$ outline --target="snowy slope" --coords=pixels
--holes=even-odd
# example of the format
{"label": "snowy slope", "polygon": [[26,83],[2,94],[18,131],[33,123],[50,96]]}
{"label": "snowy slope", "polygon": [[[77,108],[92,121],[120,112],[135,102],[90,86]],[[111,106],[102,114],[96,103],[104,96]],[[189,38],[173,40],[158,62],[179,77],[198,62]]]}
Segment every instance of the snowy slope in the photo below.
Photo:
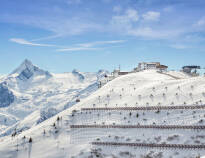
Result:
{"label": "snowy slope", "polygon": [[190,74],[189,76],[187,73],[175,71],[170,71],[166,74],[168,74],[179,77],[179,78],[183,79],[190,78]]}
{"label": "snowy slope", "polygon": [[[113,111],[82,111],[81,108],[119,107],[160,106],[186,106],[191,105],[193,106],[205,104],[205,78],[200,77],[176,79],[165,74],[161,74],[155,71],[144,71],[119,77],[110,82],[89,96],[81,100],[81,102],[65,110],[53,117],[23,132],[12,138],[8,136],[0,138],[0,151],[2,158],[6,158],[10,157],[15,158],[29,157],[48,158],[60,158],[64,157],[68,158],[107,157],[116,157],[120,158],[129,157],[135,157],[139,158],[150,157],[161,158],[159,157],[195,158],[200,155],[205,155],[205,149],[197,150],[163,149],[127,147],[99,146],[91,145],[90,142],[122,142],[170,144],[177,144],[200,145],[205,144],[205,134],[203,130],[195,130],[175,129],[171,130],[163,129],[121,129],[117,128],[113,129],[91,128],[77,129],[70,128],[70,125],[114,125],[134,125],[138,124],[143,125],[205,125],[204,115],[205,113],[203,109],[190,110],[182,109],[184,110],[136,111],[121,111],[117,110]],[[183,75],[179,72],[174,74],[179,78]],[[92,149],[97,149],[97,154],[91,153]],[[34,117],[27,118],[28,123]],[[31,136],[32,143],[27,142]],[[59,121],[56,120],[59,116]]]}
{"label": "snowy slope", "polygon": [[[9,75],[1,78],[0,82],[10,91],[8,92],[4,90],[4,97],[1,92],[0,100],[2,96],[3,98],[4,104],[1,105],[7,105],[0,109],[0,136],[10,134],[18,126],[19,130],[27,129],[53,116],[57,113],[77,103],[75,99],[87,97],[97,89],[97,84],[98,80],[104,77],[103,74],[108,72],[102,70],[97,73],[88,73],[80,72],[76,70],[70,73],[52,74],[47,71],[45,71],[32,64],[29,60],[25,60],[20,66]],[[6,101],[11,98],[7,97],[9,93],[13,93],[14,101]]]}

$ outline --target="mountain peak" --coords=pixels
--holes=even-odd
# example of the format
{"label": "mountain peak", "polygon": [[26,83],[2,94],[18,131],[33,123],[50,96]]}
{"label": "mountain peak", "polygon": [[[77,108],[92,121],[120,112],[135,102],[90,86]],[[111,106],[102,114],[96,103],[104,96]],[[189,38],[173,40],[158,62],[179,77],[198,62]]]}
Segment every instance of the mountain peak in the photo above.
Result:
{"label": "mountain peak", "polygon": [[25,59],[22,64],[29,65],[33,65],[31,61],[27,59]]}
{"label": "mountain peak", "polygon": [[28,79],[34,75],[35,74],[42,75],[44,74],[48,76],[52,76],[51,75],[48,71],[45,71],[32,64],[32,62],[30,60],[26,59],[25,59],[18,68],[14,70],[11,74],[11,75],[13,74],[17,74],[19,79],[23,80]]}
{"label": "mountain peak", "polygon": [[26,59],[20,64],[20,66],[18,68],[14,70],[11,74],[20,74],[23,70],[27,69],[32,70],[30,69],[34,69],[34,66],[30,60]]}
{"label": "mountain peak", "polygon": [[76,69],[75,68],[72,72],[72,74],[79,78],[80,80],[84,80],[85,78],[83,74],[78,70]]}

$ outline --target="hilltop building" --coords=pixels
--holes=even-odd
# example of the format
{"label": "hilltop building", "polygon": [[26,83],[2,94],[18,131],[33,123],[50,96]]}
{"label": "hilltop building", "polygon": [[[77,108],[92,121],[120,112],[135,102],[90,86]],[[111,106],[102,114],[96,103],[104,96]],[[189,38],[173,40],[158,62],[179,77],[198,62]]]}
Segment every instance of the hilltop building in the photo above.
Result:
{"label": "hilltop building", "polygon": [[133,69],[136,71],[136,70],[141,71],[143,70],[154,69],[162,71],[167,71],[168,66],[164,65],[161,65],[160,62],[143,62],[138,64],[138,68]]}
{"label": "hilltop building", "polygon": [[161,65],[160,62],[141,62],[143,63],[139,63],[138,66],[139,67],[134,68],[133,71],[120,71],[120,67],[119,65],[119,69],[114,69],[114,71],[110,74],[112,75],[105,76],[105,78],[99,82],[99,88],[101,87],[110,81],[111,81],[116,78],[123,75],[127,75],[127,74],[139,72],[145,70],[152,69],[157,70],[161,72],[163,72],[167,71],[168,66],[164,65]]}
{"label": "hilltop building", "polygon": [[123,75],[125,75],[130,73],[132,72],[120,71],[120,69],[118,70],[114,70],[111,74],[112,76],[117,77]]}
{"label": "hilltop building", "polygon": [[200,69],[200,66],[194,65],[190,65],[188,66],[183,66],[182,68],[182,72],[189,74],[193,76],[197,76],[200,74],[197,73],[197,69]]}
{"label": "hilltop building", "polygon": [[104,76],[106,77],[102,80],[100,81],[99,82],[98,86],[99,88],[103,86],[110,81],[111,81],[116,78],[120,76],[125,75],[133,72],[120,71],[120,67],[119,69],[115,69],[111,74],[111,75]]}
{"label": "hilltop building", "polygon": [[156,69],[160,71],[167,71],[168,66],[164,65],[159,65],[155,67],[157,68]]}

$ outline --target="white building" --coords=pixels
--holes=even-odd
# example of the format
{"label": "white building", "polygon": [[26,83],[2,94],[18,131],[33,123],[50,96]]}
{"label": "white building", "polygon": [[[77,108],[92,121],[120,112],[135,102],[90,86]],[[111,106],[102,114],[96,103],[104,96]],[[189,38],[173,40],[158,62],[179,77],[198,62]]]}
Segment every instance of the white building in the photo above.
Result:
{"label": "white building", "polygon": [[119,74],[120,70],[116,70],[116,69],[110,74],[115,78],[119,76]]}
{"label": "white building", "polygon": [[107,75],[105,78],[100,81],[99,82],[99,88],[103,86],[114,79],[120,76],[130,74],[128,73],[133,73],[138,72],[144,70],[151,69],[155,69],[160,71],[160,72],[164,71],[168,71],[167,70],[168,67],[164,65],[161,65],[160,62],[141,62],[143,63],[139,63],[138,66],[139,67],[134,68],[134,70],[129,72],[127,71],[120,71],[120,66],[119,69],[115,69],[111,74],[112,75]]}
{"label": "white building", "polygon": [[141,70],[154,69],[158,68],[156,67],[160,65],[160,62],[143,62],[138,64],[138,69]]}
{"label": "white building", "polygon": [[115,69],[111,74],[112,75],[107,75],[105,78],[100,81],[99,80],[98,86],[99,88],[103,86],[114,79],[120,76],[125,75],[130,73],[132,72],[120,71],[120,69],[118,70]]}
{"label": "white building", "polygon": [[138,66],[138,70],[141,71],[141,70],[154,69],[162,71],[166,71],[168,67],[169,66],[161,65],[160,62],[141,62],[143,63],[139,63]]}
{"label": "white building", "polygon": [[132,72],[122,71],[118,70],[114,70],[111,75],[115,77],[113,78],[119,77],[117,76],[125,75],[130,73]]}

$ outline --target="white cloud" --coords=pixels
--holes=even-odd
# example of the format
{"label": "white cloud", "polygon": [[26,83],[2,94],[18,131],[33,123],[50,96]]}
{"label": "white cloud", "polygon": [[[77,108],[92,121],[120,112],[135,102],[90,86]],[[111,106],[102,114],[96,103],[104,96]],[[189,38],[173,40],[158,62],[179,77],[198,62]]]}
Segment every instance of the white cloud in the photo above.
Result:
{"label": "white cloud", "polygon": [[201,26],[205,26],[205,17],[201,18],[200,21],[199,19],[195,25],[201,27]]}
{"label": "white cloud", "polygon": [[120,6],[114,6],[113,8],[113,12],[120,13],[122,9]]}
{"label": "white cloud", "polygon": [[96,50],[97,48],[83,47],[72,47],[68,48],[58,49],[55,51],[63,52],[76,51],[82,51],[85,50],[83,51],[90,50]]}
{"label": "white cloud", "polygon": [[117,24],[129,24],[129,23],[138,21],[139,18],[138,13],[136,10],[132,9],[127,9],[125,13],[121,15],[117,15],[112,17],[112,23]]}
{"label": "white cloud", "polygon": [[[144,19],[139,19],[139,16],[137,11],[133,9],[129,9],[124,12],[124,13],[120,15],[116,15],[112,16],[111,23],[112,31],[122,34],[132,36],[140,37],[148,39],[166,39],[170,38],[175,37],[181,33],[181,30],[166,29],[164,28],[154,26],[144,22]],[[159,19],[160,15],[160,13],[158,12],[152,12],[150,11],[143,15],[146,20],[151,20],[151,21]]]}
{"label": "white cloud", "polygon": [[160,17],[160,12],[158,12],[150,11],[142,15],[143,19],[149,21],[158,21]]}
{"label": "white cloud", "polygon": [[[0,21],[4,23],[19,24],[27,25],[33,28],[37,28],[50,34],[51,36],[33,40],[27,41],[18,40],[14,39],[13,42],[29,45],[40,46],[45,46],[45,44],[39,44],[37,41],[63,37],[75,35],[82,35],[83,38],[87,36],[91,36],[97,32],[101,34],[106,34],[115,35],[112,33],[117,33],[117,35],[133,36],[137,37],[156,38],[164,38],[169,39],[174,36],[180,35],[180,39],[183,35],[195,32],[204,32],[203,26],[205,26],[205,19],[201,19],[197,21],[196,16],[180,15],[176,20],[175,17],[179,15],[178,10],[175,9],[176,5],[166,6],[164,5],[160,6],[162,12],[155,12],[158,10],[152,10],[149,5],[145,5],[149,12],[146,11],[139,15],[144,10],[143,5],[138,5],[139,10],[133,9],[125,9],[128,7],[133,7],[130,5],[123,5],[118,3],[114,3],[108,6],[113,10],[106,9],[107,12],[99,13],[97,8],[91,8],[86,5],[81,8],[76,8],[70,5],[65,7],[60,5],[56,5],[60,8],[60,11],[56,11],[52,7],[48,9],[47,7],[43,6],[39,6],[35,12],[31,11],[24,14],[17,13],[19,14],[5,13],[0,16]],[[84,0],[61,0],[63,1],[62,5],[69,4],[75,4],[84,3]],[[103,6],[102,1],[108,3],[112,0],[99,0]],[[202,27],[193,27],[193,20],[195,20],[196,25]],[[164,13],[170,11],[174,8],[174,12],[172,14]],[[160,18],[162,13],[164,17],[161,20]],[[159,22],[154,22],[160,19],[160,24]],[[103,18],[98,18],[101,16]],[[114,14],[110,16],[110,14]],[[149,2],[142,2],[145,3]]]}
{"label": "white cloud", "polygon": [[123,43],[126,41],[124,40],[115,40],[111,41],[98,41],[87,43],[78,44],[79,46],[88,47],[92,47],[98,45],[112,44]]}
{"label": "white cloud", "polygon": [[102,31],[104,27],[100,24],[89,20],[87,18],[75,17],[74,16],[70,18],[69,18],[65,16],[54,15],[52,16],[43,16],[45,15],[40,16],[22,15],[8,15],[10,16],[6,16],[0,17],[1,20],[2,18],[2,21],[12,23],[19,23],[23,24],[49,31],[52,33],[52,36],[47,37],[49,38],[64,37],[66,36],[77,35],[85,33],[91,31]]}
{"label": "white cloud", "polygon": [[121,32],[121,31],[125,33],[128,32],[126,31],[132,29],[133,24],[137,22],[138,22],[139,18],[138,13],[136,10],[132,9],[127,9],[124,13],[120,15],[116,15],[112,16],[110,24],[110,26],[112,29],[112,31],[117,32],[115,31]]}
{"label": "white cloud", "polygon": [[182,44],[174,44],[172,45],[169,46],[176,49],[184,49],[191,48],[189,46]]}
{"label": "white cloud", "polygon": [[132,9],[128,9],[126,12],[125,16],[132,21],[136,22],[136,20],[137,22],[139,18],[138,13],[136,10]]}
{"label": "white cloud", "polygon": [[75,46],[74,47],[70,47],[61,49],[57,49],[57,51],[63,52],[68,51],[76,51],[89,50],[93,50],[102,49],[105,47],[93,47],[96,46],[101,45],[112,44],[116,44],[125,42],[125,40],[114,40],[110,41],[98,41],[87,43],[75,44]]}
{"label": "white cloud", "polygon": [[50,36],[42,37],[34,39],[31,40],[31,42],[35,41],[39,41],[52,39],[57,38],[62,36],[58,35],[52,35]]}
{"label": "white cloud", "polygon": [[44,44],[34,43],[21,38],[11,38],[10,41],[13,42],[24,45],[37,46],[51,47],[56,46],[54,45]]}
{"label": "white cloud", "polygon": [[146,38],[151,39],[165,39],[175,37],[178,33],[177,31],[161,30],[155,30],[150,27],[134,27],[131,29],[127,31],[129,32],[126,32],[130,35],[133,35],[134,36]]}
{"label": "white cloud", "polygon": [[75,45],[73,46],[62,46],[54,45],[44,44],[34,43],[21,38],[11,38],[10,41],[16,43],[23,45],[36,46],[53,47],[59,48],[60,49],[55,50],[60,52],[71,51],[77,51],[90,50],[94,50],[101,49],[104,47],[99,47],[95,48],[94,46],[104,45],[111,44],[116,44],[125,42],[125,40],[119,40],[103,41],[97,41],[86,43],[73,44]]}
{"label": "white cloud", "polygon": [[167,12],[172,12],[174,8],[171,6],[169,6],[162,9],[164,10],[162,11]]}

